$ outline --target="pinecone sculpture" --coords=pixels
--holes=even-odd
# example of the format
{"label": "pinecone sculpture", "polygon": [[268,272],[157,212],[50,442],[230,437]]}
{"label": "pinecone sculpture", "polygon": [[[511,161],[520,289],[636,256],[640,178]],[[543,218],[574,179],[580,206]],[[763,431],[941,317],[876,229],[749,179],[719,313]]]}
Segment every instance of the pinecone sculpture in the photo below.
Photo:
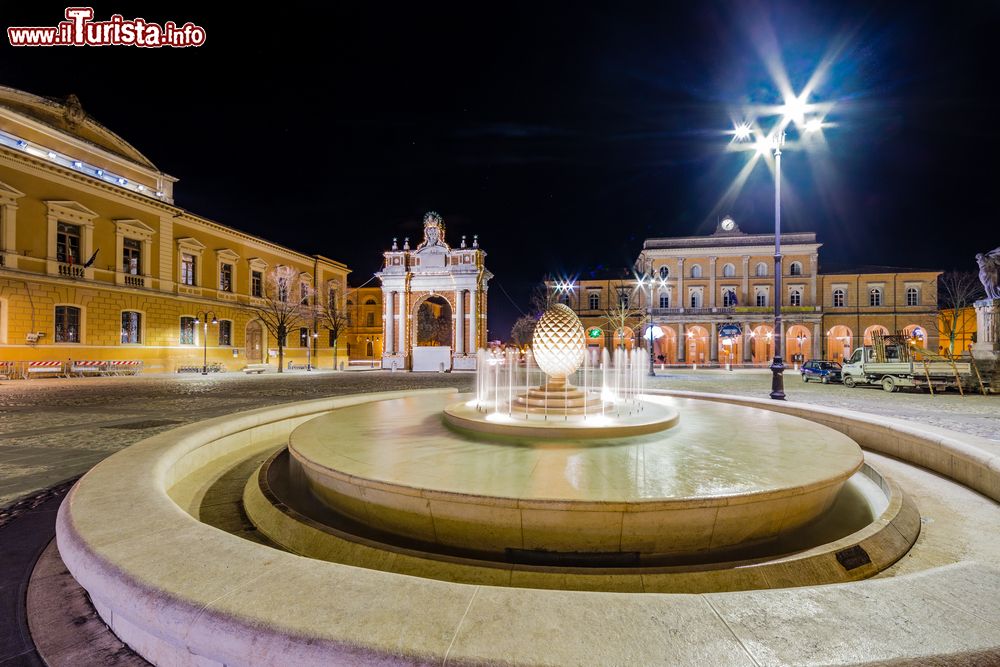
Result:
{"label": "pinecone sculpture", "polygon": [[539,367],[551,378],[566,378],[577,370],[584,360],[585,348],[585,338],[583,326],[575,313],[565,304],[555,304],[546,311],[537,324],[532,337],[532,352]]}

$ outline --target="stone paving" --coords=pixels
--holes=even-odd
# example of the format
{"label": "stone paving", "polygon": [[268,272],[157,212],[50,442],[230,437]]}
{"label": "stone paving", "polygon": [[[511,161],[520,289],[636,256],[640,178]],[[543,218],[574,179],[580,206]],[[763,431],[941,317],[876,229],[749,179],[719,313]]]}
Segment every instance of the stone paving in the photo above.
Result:
{"label": "stone paving", "polygon": [[[107,378],[45,379],[0,382],[0,507],[8,506],[19,498],[83,473],[105,457],[141,439],[188,422],[273,404],[340,394],[398,389],[452,386],[464,391],[472,390],[474,378],[471,374],[414,374],[377,371],[299,372],[248,376],[241,373],[210,375],[169,375]],[[803,384],[796,373],[788,372],[786,386],[789,400],[885,415],[927,423],[1000,441],[1000,397],[887,393],[877,388],[846,388],[839,385]],[[771,374],[764,370],[701,370],[659,370],[652,387],[758,396],[768,395]]]}

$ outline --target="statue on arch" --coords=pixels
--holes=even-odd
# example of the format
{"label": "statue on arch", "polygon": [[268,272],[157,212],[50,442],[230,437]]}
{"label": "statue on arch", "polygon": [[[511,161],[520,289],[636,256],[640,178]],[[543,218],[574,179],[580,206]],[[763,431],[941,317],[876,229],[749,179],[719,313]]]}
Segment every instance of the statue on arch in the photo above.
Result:
{"label": "statue on arch", "polygon": [[977,254],[975,258],[979,266],[979,278],[983,285],[987,299],[1000,299],[1000,247],[989,252]]}
{"label": "statue on arch", "polygon": [[424,228],[424,239],[417,249],[420,250],[425,248],[438,246],[448,250],[449,248],[444,239],[445,235],[445,229],[442,217],[434,211],[427,212],[423,218]]}

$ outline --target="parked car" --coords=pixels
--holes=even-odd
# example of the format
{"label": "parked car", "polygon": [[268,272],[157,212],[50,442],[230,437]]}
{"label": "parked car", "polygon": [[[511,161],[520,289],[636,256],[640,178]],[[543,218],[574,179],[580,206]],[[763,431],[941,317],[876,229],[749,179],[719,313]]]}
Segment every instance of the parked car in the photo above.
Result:
{"label": "parked car", "polygon": [[803,382],[808,382],[811,380],[818,380],[825,384],[831,382],[841,382],[842,378],[842,369],[840,363],[832,361],[813,360],[805,362],[802,366],[800,370]]}

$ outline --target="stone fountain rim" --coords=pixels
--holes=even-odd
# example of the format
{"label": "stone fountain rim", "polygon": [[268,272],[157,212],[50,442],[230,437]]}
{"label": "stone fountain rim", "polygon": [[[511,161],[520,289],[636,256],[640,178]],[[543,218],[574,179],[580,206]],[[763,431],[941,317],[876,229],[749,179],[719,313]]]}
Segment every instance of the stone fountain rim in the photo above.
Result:
{"label": "stone fountain rim", "polygon": [[[729,637],[708,603],[754,605],[765,618],[781,618],[805,599],[817,613],[798,620],[798,633],[810,632],[812,642],[790,645],[783,634],[753,653],[761,660],[770,650],[795,651],[801,661],[843,654],[842,633],[824,631],[826,620],[848,610],[859,635],[851,637],[851,662],[880,664],[890,657],[917,658],[1000,650],[1000,637],[976,644],[929,644],[941,631],[925,616],[909,620],[908,633],[899,633],[899,623],[856,622],[857,617],[878,618],[887,596],[924,595],[925,588],[1000,576],[996,568],[974,563],[951,565],[909,575],[834,586],[705,595],[566,592],[452,584],[325,563],[270,549],[200,523],[172,501],[166,489],[187,470],[205,464],[251,442],[275,440],[296,424],[331,408],[412,393],[408,391],[322,399],[275,406],[195,423],[155,435],[100,462],[77,483],[58,510],[56,539],[67,568],[89,593],[102,617],[126,643],[160,664],[189,664],[194,658],[228,664],[328,664],[338,662],[381,664],[489,661],[501,651],[513,661],[590,662],[628,655],[639,662],[751,661],[746,647]],[[814,416],[850,432],[864,447],[929,468],[960,484],[1000,501],[1000,446],[984,439],[881,416],[835,411],[802,404],[677,392],[673,393]],[[273,601],[295,590],[296,615]],[[661,641],[638,641],[635,633],[657,630]],[[391,638],[372,629],[392,626]],[[691,631],[703,623],[713,634]],[[471,613],[479,622],[462,623]],[[378,626],[370,625],[377,608]]]}

